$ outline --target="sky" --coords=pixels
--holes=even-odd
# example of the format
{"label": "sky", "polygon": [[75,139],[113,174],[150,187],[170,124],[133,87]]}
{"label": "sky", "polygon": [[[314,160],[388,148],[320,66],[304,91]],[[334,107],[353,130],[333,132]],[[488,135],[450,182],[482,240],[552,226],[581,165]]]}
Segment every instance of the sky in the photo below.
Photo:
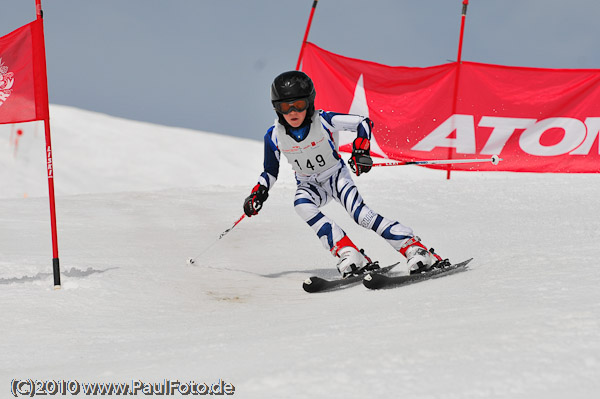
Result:
{"label": "sky", "polygon": [[[172,0],[168,1],[122,0],[83,1],[79,0],[43,0],[50,102],[147,122],[213,132],[260,140],[275,118],[269,95],[270,84],[277,74],[295,68],[313,0],[212,0]],[[394,66],[426,67],[456,60],[463,0],[320,0],[316,10],[308,40],[327,50],[346,56]],[[600,5],[597,0],[471,0],[468,8],[462,60],[507,65],[552,68],[600,68],[597,21]],[[5,0],[0,15],[0,35],[4,35],[35,19],[35,0]]]}

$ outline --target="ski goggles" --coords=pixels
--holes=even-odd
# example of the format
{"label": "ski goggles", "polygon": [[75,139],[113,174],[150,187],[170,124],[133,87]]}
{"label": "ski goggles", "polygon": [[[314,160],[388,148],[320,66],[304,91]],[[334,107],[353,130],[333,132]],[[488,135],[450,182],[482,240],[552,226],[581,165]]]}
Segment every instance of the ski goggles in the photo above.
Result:
{"label": "ski goggles", "polygon": [[275,110],[282,114],[288,114],[294,110],[298,112],[301,112],[307,109],[309,105],[309,98],[301,98],[295,100],[289,101],[285,101],[275,102],[274,105]]}

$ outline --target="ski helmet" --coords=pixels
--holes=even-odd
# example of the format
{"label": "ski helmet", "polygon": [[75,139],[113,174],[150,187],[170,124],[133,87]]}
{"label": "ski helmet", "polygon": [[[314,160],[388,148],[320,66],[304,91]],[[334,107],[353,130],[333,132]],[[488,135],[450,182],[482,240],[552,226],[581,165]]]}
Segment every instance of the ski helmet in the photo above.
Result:
{"label": "ski helmet", "polygon": [[313,82],[308,75],[300,71],[288,71],[277,76],[274,80],[271,86],[271,101],[273,105],[277,110],[276,104],[280,102],[286,102],[304,98],[308,100],[307,116],[311,117],[314,112],[314,101],[316,93]]}

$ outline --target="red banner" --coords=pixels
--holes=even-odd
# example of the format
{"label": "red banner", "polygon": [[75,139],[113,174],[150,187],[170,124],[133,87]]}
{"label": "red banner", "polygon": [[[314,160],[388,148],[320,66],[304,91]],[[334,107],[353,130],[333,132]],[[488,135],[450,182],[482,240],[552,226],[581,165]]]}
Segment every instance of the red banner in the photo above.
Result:
{"label": "red banner", "polygon": [[41,60],[44,55],[42,24],[40,20],[36,20],[0,38],[0,124],[7,123],[14,123],[48,119],[46,72]]}
{"label": "red banner", "polygon": [[[336,55],[308,42],[303,59],[303,69],[313,80],[317,89],[316,107],[331,111],[361,114],[372,119],[375,125],[372,141],[373,152],[395,160],[463,159],[478,156],[485,158],[497,154],[505,160],[496,167],[490,163],[452,165],[453,170],[494,170],[528,172],[600,173],[600,70],[548,69],[503,66],[469,62],[447,64],[425,68],[407,67],[393,67]],[[349,151],[350,135],[342,139],[342,150]]]}

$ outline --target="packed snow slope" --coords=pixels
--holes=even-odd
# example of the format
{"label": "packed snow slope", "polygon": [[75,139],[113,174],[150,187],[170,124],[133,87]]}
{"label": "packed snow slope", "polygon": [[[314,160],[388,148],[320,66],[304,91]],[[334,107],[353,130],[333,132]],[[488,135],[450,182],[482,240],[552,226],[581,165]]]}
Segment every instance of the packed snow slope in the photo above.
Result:
{"label": "packed snow slope", "polygon": [[[0,397],[9,397],[13,379],[66,380],[85,382],[158,383],[166,379],[212,384],[220,379],[235,386],[234,398],[273,398],[596,398],[600,389],[600,269],[597,257],[600,247],[600,175],[477,173],[454,173],[448,182],[443,172],[415,167],[378,168],[355,179],[367,203],[378,212],[412,226],[427,245],[454,261],[475,257],[468,272],[391,290],[369,291],[360,286],[336,292],[310,295],[301,290],[302,281],[313,274],[335,277],[335,260],[293,211],[294,181],[290,167],[283,160],[281,176],[259,216],[245,219],[219,242],[216,238],[242,215],[242,203],[262,169],[262,133],[256,131],[256,141],[135,122],[61,106],[51,108],[62,290],[53,290],[43,127],[38,124],[0,127],[0,305],[2,312],[0,351]],[[338,221],[356,243],[384,264],[403,260],[374,233],[356,226],[340,206],[332,202],[323,211]],[[197,257],[196,267],[185,265],[187,257]]]}

